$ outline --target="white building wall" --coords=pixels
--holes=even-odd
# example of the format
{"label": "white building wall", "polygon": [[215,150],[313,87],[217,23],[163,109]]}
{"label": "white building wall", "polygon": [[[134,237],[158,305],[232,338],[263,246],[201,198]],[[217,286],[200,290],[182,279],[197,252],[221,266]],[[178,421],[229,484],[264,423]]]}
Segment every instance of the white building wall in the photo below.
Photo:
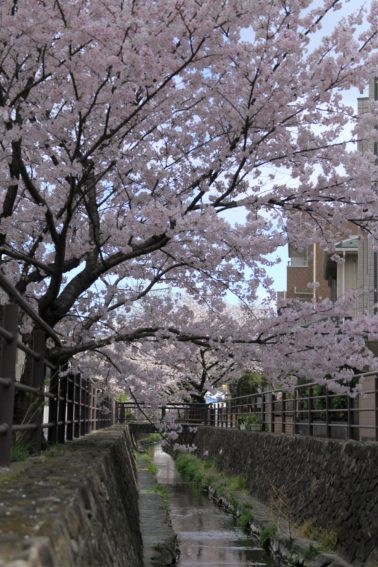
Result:
{"label": "white building wall", "polygon": [[374,290],[375,288],[374,283],[374,252],[371,240],[365,235],[360,237],[359,241],[358,262],[358,289],[359,293],[358,302],[358,312],[372,314],[374,313],[374,301],[375,295]]}
{"label": "white building wall", "polygon": [[[374,287],[374,271],[376,268],[374,260],[374,251],[371,241],[367,235],[360,235],[359,241],[358,260],[358,288],[359,292],[358,305],[358,312],[373,314],[374,310],[374,302],[375,296]],[[360,115],[369,110],[370,102],[376,100],[378,93],[377,82],[377,78],[372,78],[369,83],[369,92],[368,97],[358,98],[358,113]],[[362,141],[358,143],[358,150],[364,152],[370,151],[371,152],[377,151],[373,143],[368,141]]]}

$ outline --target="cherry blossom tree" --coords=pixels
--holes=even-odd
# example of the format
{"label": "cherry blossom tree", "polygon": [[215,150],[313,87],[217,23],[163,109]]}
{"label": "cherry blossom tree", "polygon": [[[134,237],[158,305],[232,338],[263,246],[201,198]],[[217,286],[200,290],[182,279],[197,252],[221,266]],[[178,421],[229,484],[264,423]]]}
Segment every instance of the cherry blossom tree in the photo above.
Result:
{"label": "cherry blossom tree", "polygon": [[[337,368],[355,333],[365,334],[367,322],[335,326],[331,319],[321,320],[331,307],[320,307],[320,312],[288,310],[282,318],[241,324],[239,330],[211,336],[177,304],[178,289],[217,312],[230,292],[249,310],[261,285],[269,289],[268,255],[290,240],[296,245],[317,242],[331,250],[337,241],[350,235],[350,222],[374,234],[377,211],[375,156],[361,156],[342,136],[347,127],[351,142],[356,140],[354,110],[343,102],[342,91],[355,85],[362,90],[377,68],[378,5],[373,2],[369,15],[362,10],[336,25],[331,33],[318,42],[310,41],[318,34],[324,19],[343,5],[342,0],[273,0],[269,2],[257,0],[107,0],[2,0],[0,8],[0,170],[1,174],[0,235],[1,269],[47,323],[68,338],[62,348],[53,350],[51,355],[65,362],[85,351],[107,359],[110,350],[141,340],[189,342],[203,349],[233,347],[233,357],[248,357],[272,367],[277,380],[289,373],[313,370],[312,355],[325,343],[331,361],[318,366],[317,374]],[[319,326],[316,337],[331,336],[332,340],[316,342],[312,331],[300,331],[299,315]],[[364,344],[356,339],[354,368],[368,364]],[[293,351],[307,353],[296,359]],[[368,136],[377,136],[373,127]]]}
{"label": "cherry blossom tree", "polygon": [[146,337],[139,341],[127,340],[126,345],[123,336],[108,344],[75,356],[75,363],[87,375],[106,375],[106,368],[118,387],[129,389],[154,409],[164,404],[181,400],[201,402],[206,392],[214,386],[232,381],[247,371],[254,371],[264,377],[264,383],[269,383],[275,388],[293,389],[299,381],[310,380],[326,385],[332,390],[339,393],[353,393],[355,386],[353,379],[356,373],[376,368],[376,359],[366,344],[366,339],[378,341],[378,328],[376,318],[361,315],[353,320],[344,317],[354,303],[353,296],[339,301],[335,304],[328,300],[318,304],[316,310],[311,303],[294,301],[287,305],[278,318],[273,308],[257,315],[247,306],[235,313],[203,311],[202,317],[194,316],[189,306],[180,304],[173,310],[180,323],[180,329],[164,327],[164,312]]}

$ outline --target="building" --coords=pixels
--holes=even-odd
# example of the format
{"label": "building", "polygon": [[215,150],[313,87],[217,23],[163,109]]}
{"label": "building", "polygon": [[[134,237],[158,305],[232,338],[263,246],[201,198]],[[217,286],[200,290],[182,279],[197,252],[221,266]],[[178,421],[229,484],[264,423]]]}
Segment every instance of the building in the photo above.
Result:
{"label": "building", "polygon": [[[334,301],[349,292],[357,290],[359,286],[358,277],[358,256],[360,245],[360,238],[356,235],[338,243],[335,252],[344,260],[340,262],[335,262],[327,251],[321,249],[318,244],[314,244],[302,250],[298,250],[289,245],[289,260],[287,268],[287,289],[283,292],[279,292],[278,297],[280,303],[290,299],[297,299],[305,301],[311,301],[315,303],[324,299],[330,299]],[[357,312],[357,305],[353,314]]]}
{"label": "building", "polygon": [[[360,313],[377,314],[378,310],[378,253],[374,249],[372,238],[367,234],[360,234],[356,228],[351,226],[351,237],[339,243],[336,248],[336,252],[344,261],[336,263],[329,252],[321,249],[316,243],[304,249],[298,250],[289,245],[289,262],[287,268],[287,290],[278,294],[278,305],[282,304],[289,299],[298,299],[315,303],[323,299],[328,298],[334,301],[352,291],[357,291],[357,297],[351,317],[355,316]],[[365,377],[360,379],[362,391],[360,396],[349,404],[353,408],[348,419],[353,421],[352,427],[360,425],[358,440],[378,440],[378,374]],[[368,96],[358,98],[358,112],[360,116],[370,110],[370,103],[378,100],[378,77],[370,80]],[[372,151],[378,157],[378,144],[366,140],[358,142],[358,149],[362,152]],[[368,345],[378,358],[378,343],[372,343]]]}
{"label": "building", "polygon": [[[372,238],[365,234],[358,234],[357,229],[351,226],[352,237],[339,243],[335,251],[343,258],[343,262],[338,263],[333,261],[327,251],[322,250],[318,245],[314,244],[306,249],[298,250],[289,245],[289,263],[287,269],[287,288],[285,292],[279,292],[278,297],[280,302],[286,299],[298,299],[316,302],[326,298],[335,300],[352,291],[357,291],[358,298],[353,314],[361,313],[376,314],[378,310],[378,253],[374,250]],[[371,79],[367,96],[358,98],[358,114],[361,116],[370,110],[371,101],[378,101],[378,77]],[[359,151],[364,152],[370,151],[378,156],[378,143],[363,140],[357,143]]]}
{"label": "building", "polygon": [[324,276],[325,253],[321,249],[318,244],[314,244],[304,249],[298,250],[289,244],[289,260],[287,268],[287,289],[284,293],[284,299],[297,299],[316,302],[331,297],[331,290],[328,282]]}
{"label": "building", "polygon": [[[359,242],[358,259],[358,282],[359,294],[358,311],[373,314],[377,314],[378,292],[378,266],[377,253],[373,248],[372,240],[368,235],[360,236]],[[369,111],[369,108],[372,101],[378,101],[378,76],[370,80],[368,95],[367,97],[360,97],[358,100],[358,112],[360,116]],[[378,146],[377,142],[371,142],[365,140],[358,142],[358,149],[362,152],[370,151],[378,156]]]}

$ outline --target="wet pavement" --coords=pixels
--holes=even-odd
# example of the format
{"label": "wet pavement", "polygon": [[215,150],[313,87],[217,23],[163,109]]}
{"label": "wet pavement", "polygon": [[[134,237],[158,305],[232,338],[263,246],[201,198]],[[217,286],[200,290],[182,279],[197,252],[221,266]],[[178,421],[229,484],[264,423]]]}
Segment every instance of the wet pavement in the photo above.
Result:
{"label": "wet pavement", "polygon": [[267,566],[271,567],[275,565],[266,553],[258,546],[258,542],[237,526],[233,518],[220,509],[204,494],[184,481],[176,469],[174,460],[157,446],[154,450],[154,461],[159,468],[157,478],[158,482],[168,486],[170,495],[169,502],[171,519],[174,531],[178,534],[180,552],[179,567],[192,567]]}

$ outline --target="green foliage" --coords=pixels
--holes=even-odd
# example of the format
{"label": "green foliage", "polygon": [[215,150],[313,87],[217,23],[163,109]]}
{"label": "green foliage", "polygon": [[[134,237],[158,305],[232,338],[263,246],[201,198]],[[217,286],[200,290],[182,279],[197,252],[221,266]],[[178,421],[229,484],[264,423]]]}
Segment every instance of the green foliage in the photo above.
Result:
{"label": "green foliage", "polygon": [[[325,421],[327,415],[326,411],[327,403],[326,399],[327,389],[325,385],[314,385],[309,389],[305,388],[301,390],[301,397],[306,398],[306,396],[310,396],[314,398],[311,403],[313,414],[313,421]],[[343,395],[335,395],[331,392],[329,392],[328,405],[330,411],[329,416],[330,421],[345,421],[346,417],[346,411],[348,405],[347,396]],[[303,412],[308,411],[308,400],[306,399],[301,399],[300,404],[300,408]],[[307,416],[304,412],[302,415],[303,419],[307,419]]]}
{"label": "green foliage", "polygon": [[30,456],[30,447],[27,446],[22,444],[20,444],[16,443],[12,445],[11,450],[11,462],[17,462],[25,460]]}
{"label": "green foliage", "polygon": [[204,471],[203,478],[202,482],[201,483],[202,487],[214,486],[217,480],[217,476],[214,472],[210,471]]}
{"label": "green foliage", "polygon": [[250,525],[253,520],[253,516],[251,507],[248,505],[244,505],[241,513],[238,519],[238,525],[244,529],[248,529]]}
{"label": "green foliage", "polygon": [[53,444],[43,451],[43,456],[48,457],[55,457],[63,455],[65,453],[65,449],[64,445],[60,444]]}
{"label": "green foliage", "polygon": [[161,495],[162,497],[167,498],[168,498],[168,489],[166,485],[158,484],[156,484],[153,489],[153,491]]}
{"label": "green foliage", "polygon": [[305,549],[304,556],[303,556],[305,560],[311,560],[318,556],[319,554],[319,549],[311,544]]}
{"label": "green foliage", "polygon": [[232,398],[247,395],[254,394],[258,392],[259,388],[263,386],[267,381],[260,375],[254,372],[245,372],[239,379],[234,382],[230,383],[230,393]]}
{"label": "green foliage", "polygon": [[228,503],[229,503],[234,513],[235,512],[236,513],[238,509],[238,500],[236,495],[235,492],[231,491],[228,491],[227,496]]}
{"label": "green foliage", "polygon": [[231,490],[241,490],[245,488],[245,486],[246,482],[244,477],[240,475],[229,478],[227,481],[228,488]]}
{"label": "green foliage", "polygon": [[168,515],[169,511],[169,493],[168,489],[166,485],[158,484],[156,484],[153,489],[153,491],[161,496],[162,500],[163,507],[167,515]]}
{"label": "green foliage", "polygon": [[337,546],[337,542],[338,540],[337,535],[334,531],[322,529],[319,534],[319,543],[321,548],[325,551],[335,551]]}
{"label": "green foliage", "polygon": [[249,526],[253,518],[251,504],[247,502],[241,501],[239,491],[245,488],[245,478],[241,476],[233,476],[229,477],[219,472],[211,461],[205,461],[191,454],[181,454],[177,455],[176,462],[177,468],[185,479],[194,483],[203,489],[207,488],[211,485],[215,490],[217,495],[225,499],[228,503],[233,513],[238,516],[238,524],[245,529]]}
{"label": "green foliage", "polygon": [[337,544],[338,539],[336,533],[332,530],[321,528],[316,528],[310,520],[305,520],[298,530],[302,535],[319,543],[320,549],[324,551],[335,551]]}
{"label": "green foliage", "polygon": [[129,400],[129,396],[126,393],[122,392],[123,393],[118,393],[115,398],[115,401],[118,402],[127,402]]}
{"label": "green foliage", "polygon": [[226,489],[225,485],[221,484],[218,484],[217,487],[217,494],[222,497],[224,497],[226,493]]}
{"label": "green foliage", "polygon": [[160,433],[156,432],[154,433],[150,433],[146,439],[146,441],[152,444],[161,442],[162,438]]}
{"label": "green foliage", "polygon": [[217,491],[223,496],[227,491],[230,492],[243,489],[245,486],[245,478],[239,475],[240,476],[225,477],[224,475],[217,471],[214,465],[211,461],[204,461],[193,455],[180,453],[176,459],[176,466],[184,478],[197,484],[203,487],[217,484]]}
{"label": "green foliage", "polygon": [[193,480],[200,466],[200,461],[198,458],[188,454],[181,453],[177,456],[176,463],[178,469],[187,480]]}
{"label": "green foliage", "polygon": [[250,430],[254,430],[256,425],[261,425],[261,417],[260,413],[254,412],[252,412],[238,417],[238,421],[239,425],[245,425],[245,429]]}
{"label": "green foliage", "polygon": [[152,474],[155,475],[157,475],[158,471],[158,468],[156,464],[152,462],[149,462],[147,466],[148,471]]}
{"label": "green foliage", "polygon": [[265,550],[268,550],[270,546],[271,540],[276,533],[277,531],[277,527],[273,524],[262,529],[259,535],[260,542],[262,546]]}

